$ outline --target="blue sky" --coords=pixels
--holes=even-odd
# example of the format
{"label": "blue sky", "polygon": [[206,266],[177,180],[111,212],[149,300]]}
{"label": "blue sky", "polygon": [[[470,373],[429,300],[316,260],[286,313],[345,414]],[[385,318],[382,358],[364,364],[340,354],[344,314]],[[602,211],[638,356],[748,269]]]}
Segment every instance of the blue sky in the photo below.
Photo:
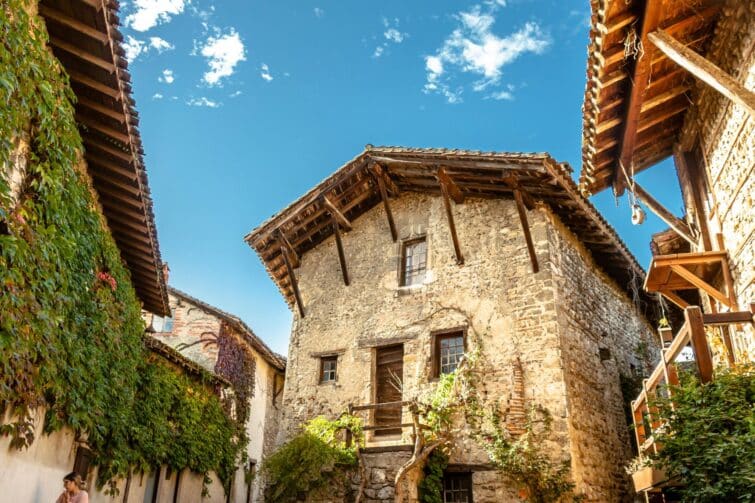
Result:
{"label": "blue sky", "polygon": [[[581,106],[584,91],[589,1],[391,1],[371,2],[343,1],[131,0],[121,3],[121,19],[127,46],[163,258],[171,265],[171,285],[244,318],[273,349],[285,354],[292,315],[243,236],[361,151],[365,144],[533,152],[547,151],[557,159],[571,163],[577,177],[580,168]],[[617,206],[609,191],[592,198],[645,267],[649,262],[649,235],[665,228],[653,214],[641,228],[630,225],[626,197]],[[678,215],[682,206],[672,164],[668,161],[641,174],[637,180]]]}

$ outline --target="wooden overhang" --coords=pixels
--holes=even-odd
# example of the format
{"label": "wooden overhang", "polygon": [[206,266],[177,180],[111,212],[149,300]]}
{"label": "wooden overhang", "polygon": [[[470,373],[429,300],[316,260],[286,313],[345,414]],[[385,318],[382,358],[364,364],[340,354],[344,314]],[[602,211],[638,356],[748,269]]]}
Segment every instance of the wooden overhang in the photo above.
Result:
{"label": "wooden overhang", "polygon": [[41,0],[37,10],[46,23],[50,47],[70,77],[71,86],[77,98],[76,117],[84,144],[84,156],[110,231],[130,272],[133,285],[146,310],[162,315],[169,314],[167,289],[162,274],[162,266],[148,182],[143,160],[143,150],[138,129],[139,119],[131,93],[130,75],[121,42],[123,38],[118,30],[117,3],[112,0]]}
{"label": "wooden overhang", "polygon": [[667,57],[651,39],[661,33],[700,55],[706,55],[723,5],[723,0],[699,0],[691,1],[669,0],[591,0],[592,14],[588,50],[587,79],[583,108],[582,169],[579,186],[584,194],[594,194],[613,185],[616,194],[621,194],[628,176],[641,171],[672,155],[683,125],[686,112],[691,106],[695,79],[688,71]]}
{"label": "wooden overhang", "polygon": [[201,309],[219,318],[227,323],[238,332],[251,347],[256,351],[272,366],[280,372],[285,372],[286,358],[273,351],[258,337],[250,327],[239,318],[234,315],[220,309],[175,288],[169,286],[169,293],[174,296],[197,306]]}
{"label": "wooden overhang", "polygon": [[[459,193],[454,196],[459,200],[466,198],[515,198],[515,192],[530,209],[538,202],[545,203],[581,241],[601,268],[631,295],[634,280],[638,289],[645,275],[644,271],[613,229],[587,199],[581,195],[571,176],[571,168],[565,163],[559,163],[545,153],[500,153],[459,150],[392,147],[375,147],[368,145],[365,150],[292,204],[249,233],[244,239],[259,256],[290,307],[298,304],[295,291],[296,281],[292,283],[283,253],[300,257],[333,234],[332,218],[323,200],[326,195],[349,222],[353,222],[370,209],[385,203],[386,187],[390,187],[393,198],[403,191],[428,193],[443,196],[443,177],[450,179]],[[387,218],[385,239],[392,239],[393,223],[389,206],[385,205]],[[646,308],[654,301],[646,294],[641,293]],[[657,313],[647,311],[646,315],[653,319]],[[282,243],[281,236],[285,237],[286,244]]]}

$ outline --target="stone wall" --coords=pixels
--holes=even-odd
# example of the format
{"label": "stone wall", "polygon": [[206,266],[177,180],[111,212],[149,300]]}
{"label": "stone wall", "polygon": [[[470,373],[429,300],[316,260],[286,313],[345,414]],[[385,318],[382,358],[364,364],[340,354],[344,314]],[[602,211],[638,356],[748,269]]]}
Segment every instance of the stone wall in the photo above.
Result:
{"label": "stone wall", "polygon": [[[698,82],[698,105],[689,116],[685,125],[685,136],[689,138],[698,137],[701,143],[714,210],[711,218],[723,234],[725,246],[729,253],[739,308],[746,310],[751,302],[755,302],[755,120],[745,108],[736,104],[706,84]],[[751,91],[755,90],[755,3],[729,0],[724,8],[708,53],[707,58]],[[735,350],[740,359],[755,359],[755,332],[750,325],[734,335]]]}
{"label": "stone wall", "polygon": [[[488,397],[488,404],[505,406],[511,393],[514,361],[521,360],[526,403],[544,405],[553,415],[553,438],[544,448],[558,460],[567,460],[572,456],[605,457],[603,452],[595,454],[592,445],[615,447],[622,462],[629,447],[629,435],[616,424],[615,415],[619,385],[616,371],[607,372],[590,365],[585,371],[600,371],[587,382],[570,369],[596,357],[596,350],[578,339],[596,340],[607,330],[606,345],[617,354],[616,368],[629,365],[639,333],[649,328],[641,322],[633,323],[631,305],[615,288],[603,285],[607,279],[594,272],[595,264],[569,244],[574,237],[560,239],[554,236],[568,231],[554,223],[545,209],[528,212],[533,239],[541,268],[534,275],[513,200],[467,200],[453,209],[465,264],[457,266],[441,197],[408,193],[391,202],[400,240],[427,235],[428,271],[424,284],[405,288],[398,285],[399,243],[392,243],[383,207],[376,207],[360,217],[343,240],[351,282],[348,287],[343,284],[333,237],[302,256],[298,277],[306,317],[294,315],[284,396],[284,415],[278,441],[288,440],[305,420],[321,414],[334,418],[353,404],[373,403],[375,398],[373,382],[375,347],[400,342],[404,344],[403,399],[420,397],[433,388],[431,349],[433,333],[463,327],[467,332],[467,351],[479,350],[486,370],[482,393]],[[583,488],[608,487],[614,492],[594,489],[597,494],[616,494],[616,469],[600,462],[583,459],[572,463]],[[567,284],[559,275],[571,275],[573,267],[579,270],[570,287],[595,289],[593,300],[605,297],[606,309],[593,309],[592,305],[566,302],[576,313],[559,314]],[[475,485],[475,501],[507,501],[500,495],[511,493],[494,471],[473,476],[484,483]],[[489,459],[470,437],[461,435],[451,456],[451,464],[480,466]],[[320,356],[338,354],[338,377],[335,383],[319,384]],[[610,412],[603,427],[587,417],[595,407],[604,407]],[[600,391],[590,394],[591,403],[567,396],[569,392],[586,392],[594,382]],[[593,436],[619,435],[618,439],[591,440],[578,435],[593,426]],[[584,319],[607,314],[613,317],[609,322],[584,323]],[[405,431],[401,441],[408,442],[409,431]],[[576,435],[570,445],[569,433]]]}
{"label": "stone wall", "polygon": [[[584,493],[587,501],[632,501],[633,490],[623,468],[632,457],[631,444],[635,441],[627,423],[624,406],[633,397],[622,397],[620,376],[649,375],[652,370],[651,366],[660,356],[659,344],[653,335],[652,327],[638,315],[633,304],[615,282],[600,271],[586,250],[560,222],[552,218],[553,226],[550,235],[552,273],[556,286],[556,298],[564,375],[567,389],[567,403],[572,470],[580,491]],[[642,288],[642,278],[637,278],[636,288]]]}

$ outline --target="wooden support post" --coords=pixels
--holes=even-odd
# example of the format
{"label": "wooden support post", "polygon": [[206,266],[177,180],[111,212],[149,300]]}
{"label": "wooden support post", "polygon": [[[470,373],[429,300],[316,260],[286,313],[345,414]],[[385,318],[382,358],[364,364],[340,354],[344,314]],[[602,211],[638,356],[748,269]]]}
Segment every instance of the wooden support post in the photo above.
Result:
{"label": "wooden support post", "polygon": [[445,187],[448,194],[453,199],[455,203],[460,204],[464,202],[464,195],[459,187],[446,172],[444,168],[439,168],[437,173],[437,177],[440,184]]}
{"label": "wooden support post", "polygon": [[689,242],[693,246],[697,246],[697,241],[693,236],[688,224],[679,218],[675,216],[662,205],[651,195],[643,188],[635,182],[633,186],[635,196],[641,201],[662,220],[683,238]]}
{"label": "wooden support post", "polygon": [[[730,304],[730,311],[738,311],[737,300],[732,277],[729,265],[728,257],[721,260],[722,274],[728,297]],[[719,251],[726,251],[722,233],[717,233],[716,237]]]}
{"label": "wooden support post", "polygon": [[299,312],[301,318],[305,318],[304,306],[300,294],[297,281],[295,276],[294,271],[285,246],[281,245],[280,249],[291,285],[293,290],[296,302]]}
{"label": "wooden support post", "polygon": [[711,381],[713,376],[713,366],[712,359],[705,332],[702,312],[698,306],[691,306],[685,309],[684,316],[690,331],[690,340],[694,353],[701,380],[704,384]]}
{"label": "wooden support post", "polygon": [[350,282],[346,262],[344,250],[339,226],[337,219],[333,215],[332,222],[338,254],[340,265],[345,286],[349,286]]}
{"label": "wooden support post", "polygon": [[461,265],[464,264],[464,258],[461,251],[454,220],[453,215],[448,187],[441,181],[440,185],[445,209],[453,243],[457,261],[457,264]]}
{"label": "wooden support post", "polygon": [[[379,190],[386,214],[393,242],[397,242],[397,233],[388,198],[387,193],[384,177],[377,174],[376,178],[378,185]],[[379,167],[377,164],[376,166],[378,169]]]}
{"label": "wooden support post", "polygon": [[649,35],[649,39],[670,59],[686,69],[697,78],[709,85],[728,98],[746,109],[751,116],[755,118],[755,94],[725,72],[704,58],[675,39],[663,30],[657,30]]}
{"label": "wooden support post", "polygon": [[344,229],[348,231],[352,230],[352,226],[350,222],[341,212],[329,198],[324,195],[322,200],[323,204],[327,210],[338,222]]}
{"label": "wooden support post", "polygon": [[518,189],[514,189],[514,195],[521,224],[531,262],[533,274],[539,272],[539,266],[533,242],[531,236],[530,230],[527,217],[526,210],[521,191]]}

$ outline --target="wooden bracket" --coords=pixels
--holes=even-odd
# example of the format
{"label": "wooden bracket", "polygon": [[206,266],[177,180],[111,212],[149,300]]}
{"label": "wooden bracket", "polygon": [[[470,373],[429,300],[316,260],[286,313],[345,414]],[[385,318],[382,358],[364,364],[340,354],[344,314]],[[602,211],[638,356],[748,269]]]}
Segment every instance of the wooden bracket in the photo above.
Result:
{"label": "wooden bracket", "polygon": [[641,201],[662,220],[674,230],[678,234],[693,246],[697,246],[698,242],[694,237],[688,224],[679,218],[675,216],[669,211],[641,186],[635,182],[632,186],[635,196]]}
{"label": "wooden bracket", "polygon": [[376,162],[372,162],[370,166],[372,172],[376,179],[382,179],[385,185],[390,192],[393,197],[396,197],[400,195],[400,190],[390,177],[387,171],[381,165]]}
{"label": "wooden bracket", "polygon": [[299,313],[301,318],[305,317],[304,307],[303,304],[298,286],[297,280],[285,245],[281,245],[280,249],[284,262],[289,280],[292,287]]}
{"label": "wooden bracket", "polygon": [[[395,243],[397,240],[397,232],[395,224],[389,202],[386,187],[390,179],[382,169],[380,165],[375,162],[372,166],[372,171],[377,181],[378,187],[387,217],[392,239]],[[398,195],[398,188],[394,186],[395,188],[394,195]]]}
{"label": "wooden bracket", "polygon": [[687,70],[694,76],[715,89],[729,99],[746,109],[751,116],[755,118],[755,94],[724,71],[678,41],[661,29],[647,35],[651,42],[669,58]]}
{"label": "wooden bracket", "polygon": [[322,200],[323,204],[328,211],[338,222],[344,229],[348,231],[352,230],[352,226],[350,222],[327,196],[323,196]]}
{"label": "wooden bracket", "polygon": [[731,303],[729,298],[717,289],[693,273],[682,265],[672,264],[670,266],[671,270],[687,281],[692,285],[702,290],[732,310],[734,307]]}
{"label": "wooden bracket", "polygon": [[713,366],[712,359],[706,337],[702,313],[699,306],[691,306],[686,308],[684,314],[685,320],[689,327],[690,333],[690,341],[695,354],[695,358],[699,372],[701,381],[705,383],[711,382],[713,375]]}
{"label": "wooden bracket", "polygon": [[449,195],[454,201],[455,203],[460,204],[464,202],[464,194],[458,186],[446,172],[444,168],[440,167],[437,172],[437,178],[440,184],[445,187]]}
{"label": "wooden bracket", "polygon": [[459,203],[458,199],[463,200],[463,196],[456,185],[451,180],[446,174],[444,170],[441,167],[438,171],[438,179],[439,181],[446,213],[456,256],[457,264],[461,265],[464,264],[464,258],[461,251],[454,220],[450,199],[453,197],[450,192],[455,190],[458,191],[457,197],[453,199]]}
{"label": "wooden bracket", "polygon": [[300,260],[299,256],[290,242],[286,237],[282,230],[278,229],[277,235],[282,247],[286,252],[293,268],[297,268],[300,267]]}
{"label": "wooden bracket", "polygon": [[531,262],[533,274],[539,272],[539,266],[533,242],[532,240],[525,207],[521,190],[515,188],[514,195],[520,220],[526,243]]}
{"label": "wooden bracket", "polygon": [[332,223],[333,227],[340,265],[344,282],[347,287],[350,283],[350,281],[346,263],[345,254],[344,250],[338,221],[334,215],[332,218]]}

